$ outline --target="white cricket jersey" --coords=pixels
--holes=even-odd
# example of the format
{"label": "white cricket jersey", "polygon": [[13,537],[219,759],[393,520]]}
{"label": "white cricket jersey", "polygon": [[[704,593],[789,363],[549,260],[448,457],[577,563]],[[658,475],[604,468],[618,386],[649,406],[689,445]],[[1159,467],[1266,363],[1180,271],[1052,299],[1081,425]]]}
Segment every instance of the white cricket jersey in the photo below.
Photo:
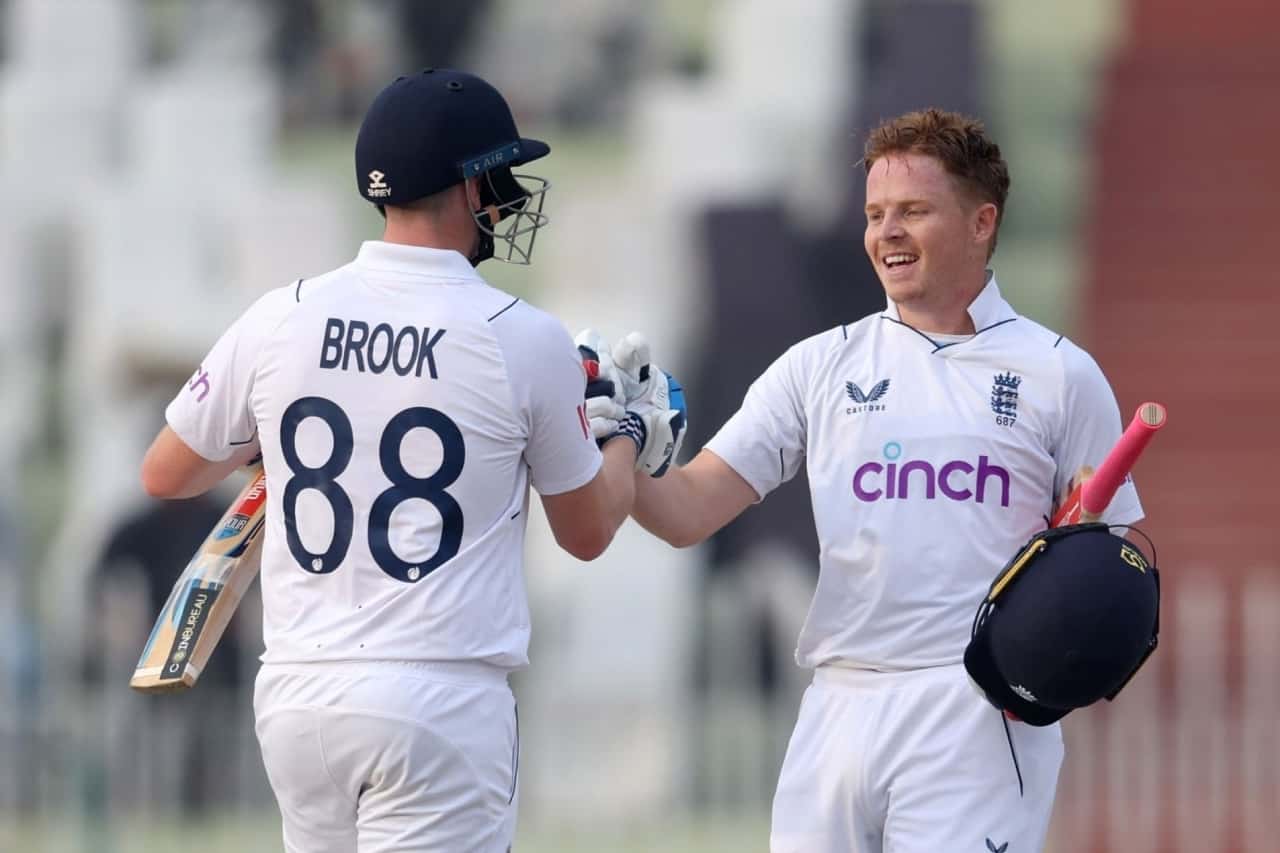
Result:
{"label": "white cricket jersey", "polygon": [[370,241],[353,262],[316,279],[307,279],[264,295],[223,336],[165,413],[171,428],[207,460],[227,459],[241,443],[260,441],[269,495],[261,575],[264,610],[265,663],[366,659],[483,661],[509,670],[526,664],[530,623],[522,567],[529,484],[545,495],[570,491],[590,481],[603,463],[582,411],[586,378],[576,348],[561,322],[484,282],[461,253]]}
{"label": "white cricket jersey", "polygon": [[[1014,312],[992,278],[968,309],[978,334],[958,343],[937,342],[902,322],[892,301],[884,312],[806,339],[789,349],[749,388],[742,407],[707,445],[764,496],[806,466],[820,547],[820,571],[815,595],[797,644],[797,662],[807,668],[827,663],[881,670],[901,670],[961,662],[977,606],[997,572],[1034,531],[1045,528],[1055,499],[1082,465],[1098,465],[1122,432],[1119,411],[1109,384],[1090,356],[1065,338]],[[1131,523],[1143,517],[1136,489],[1126,480],[1103,517],[1111,523]]]}

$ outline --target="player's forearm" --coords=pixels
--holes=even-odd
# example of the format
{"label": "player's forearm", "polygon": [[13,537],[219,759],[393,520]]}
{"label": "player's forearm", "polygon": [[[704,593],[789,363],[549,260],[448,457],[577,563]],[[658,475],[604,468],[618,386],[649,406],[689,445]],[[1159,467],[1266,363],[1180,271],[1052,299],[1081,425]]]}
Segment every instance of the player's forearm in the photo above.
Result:
{"label": "player's forearm", "polygon": [[704,448],[686,465],[670,468],[662,478],[637,477],[635,505],[631,514],[642,527],[676,547],[686,547],[700,543],[729,523],[762,497],[751,484],[714,452]]}
{"label": "player's forearm", "polygon": [[240,447],[226,460],[214,461],[204,459],[182,441],[167,425],[160,432],[144,457],[140,476],[145,490],[152,497],[167,499],[180,499],[198,496],[211,489],[257,454],[257,441]]}
{"label": "player's forearm", "polygon": [[630,514],[634,503],[636,492],[635,482],[636,450],[633,442],[625,438],[619,438],[607,442],[602,449],[604,460],[602,471],[606,488],[605,499],[601,508],[604,522],[608,529],[609,540]]}
{"label": "player's forearm", "polygon": [[603,463],[589,482],[578,488],[560,494],[542,495],[542,501],[557,544],[579,560],[588,561],[596,559],[607,549],[630,510],[634,500],[636,456],[635,443],[624,435],[608,440],[603,447]]}
{"label": "player's forearm", "polygon": [[577,516],[571,525],[551,524],[559,546],[581,560],[593,560],[604,553],[631,511],[631,506],[635,501],[635,475],[636,457],[635,444],[625,437],[606,443],[603,449],[604,462],[594,480],[589,503],[577,507]]}
{"label": "player's forearm", "polygon": [[714,528],[703,519],[703,507],[697,493],[695,482],[681,466],[673,466],[662,478],[636,475],[635,500],[631,515],[644,529],[676,547],[687,547],[701,542],[714,532]]}

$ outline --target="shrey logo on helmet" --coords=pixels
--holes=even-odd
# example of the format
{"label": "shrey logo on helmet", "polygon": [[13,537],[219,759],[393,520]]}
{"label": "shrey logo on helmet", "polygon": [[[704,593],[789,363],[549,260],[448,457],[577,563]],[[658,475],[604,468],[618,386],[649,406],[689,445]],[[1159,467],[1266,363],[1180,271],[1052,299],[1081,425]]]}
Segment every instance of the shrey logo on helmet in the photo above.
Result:
{"label": "shrey logo on helmet", "polygon": [[386,197],[391,194],[391,190],[388,185],[384,182],[385,173],[378,170],[374,170],[368,173],[369,182],[367,192],[370,197]]}
{"label": "shrey logo on helmet", "polygon": [[474,265],[491,258],[509,263],[528,264],[537,231],[549,221],[541,209],[549,182],[534,175],[513,173],[512,169],[543,157],[551,150],[544,141],[521,136],[505,98],[490,84],[477,76],[453,69],[431,68],[397,78],[375,97],[356,136],[355,167],[361,195],[385,212],[388,207],[402,207],[470,180],[478,197],[469,196],[479,239],[469,258]]}

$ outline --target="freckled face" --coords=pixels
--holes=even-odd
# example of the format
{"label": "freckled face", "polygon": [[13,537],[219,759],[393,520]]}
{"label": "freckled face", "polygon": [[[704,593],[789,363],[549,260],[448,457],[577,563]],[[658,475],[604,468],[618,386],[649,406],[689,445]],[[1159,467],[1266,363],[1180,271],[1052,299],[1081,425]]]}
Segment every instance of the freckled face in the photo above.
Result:
{"label": "freckled face", "polygon": [[889,298],[901,306],[922,308],[947,304],[951,296],[967,287],[976,267],[979,276],[985,263],[987,235],[980,232],[977,210],[984,205],[970,197],[935,157],[916,153],[891,154],[876,161],[867,175],[864,247]]}

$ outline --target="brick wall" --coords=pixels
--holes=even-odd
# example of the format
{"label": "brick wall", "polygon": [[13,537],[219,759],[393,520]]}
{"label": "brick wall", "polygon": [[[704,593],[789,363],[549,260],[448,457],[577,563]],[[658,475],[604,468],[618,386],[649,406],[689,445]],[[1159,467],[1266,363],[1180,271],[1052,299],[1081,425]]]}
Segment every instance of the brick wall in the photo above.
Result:
{"label": "brick wall", "polygon": [[1106,71],[1093,133],[1094,180],[1086,213],[1087,246],[1080,340],[1109,374],[1127,420],[1142,399],[1157,399],[1169,406],[1170,422],[1139,464],[1136,475],[1149,516],[1143,527],[1156,539],[1166,590],[1162,647],[1151,666],[1113,708],[1091,709],[1068,725],[1069,763],[1054,829],[1055,851],[1270,851],[1280,849],[1280,699],[1274,686],[1280,643],[1280,394],[1280,91],[1280,5],[1259,0],[1129,0],[1129,33]]}

